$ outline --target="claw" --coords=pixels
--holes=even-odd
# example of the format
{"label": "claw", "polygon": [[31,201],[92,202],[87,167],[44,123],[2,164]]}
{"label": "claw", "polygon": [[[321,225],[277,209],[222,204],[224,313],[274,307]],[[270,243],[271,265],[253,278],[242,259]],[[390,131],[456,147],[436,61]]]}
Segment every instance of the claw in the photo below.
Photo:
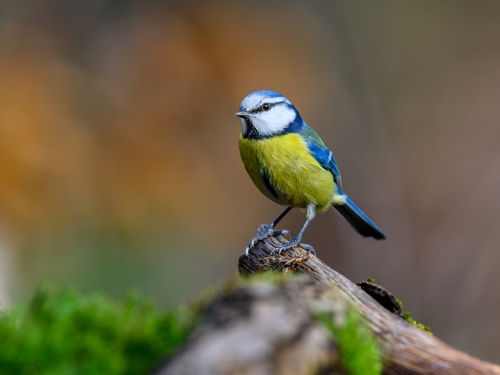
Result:
{"label": "claw", "polygon": [[271,225],[261,225],[263,226],[259,227],[257,235],[251,240],[245,251],[246,256],[250,255],[249,254],[249,252],[257,243],[257,242],[261,241],[273,235],[274,235],[275,231]]}
{"label": "claw", "polygon": [[283,218],[293,207],[287,207],[273,222],[267,225],[261,225],[258,229],[257,235],[255,236],[245,250],[245,253],[248,257],[249,250],[255,246],[257,242],[265,239],[271,236],[277,236],[281,234],[285,236],[293,237],[290,231],[284,230],[277,230],[279,231],[274,230],[275,227]]}
{"label": "claw", "polygon": [[312,253],[316,256],[316,252],[315,250],[311,245],[300,243],[299,240],[295,239],[290,242],[272,250],[271,251],[272,255],[273,254],[277,252],[279,256],[284,251],[286,251],[293,248],[297,246],[299,246],[306,250],[310,253]]}
{"label": "claw", "polygon": [[272,227],[269,225],[261,225],[258,229],[257,235],[256,235],[252,241],[259,237],[263,237],[263,239],[264,239],[270,236],[273,232],[273,227]]}
{"label": "claw", "polygon": [[260,241],[272,236],[277,236],[282,235],[286,237],[291,241],[294,235],[288,230],[274,230],[274,227],[270,225],[263,225],[259,227],[257,234],[250,242],[245,251],[246,256],[248,256],[251,249]]}
{"label": "claw", "polygon": [[293,248],[299,244],[299,241],[297,240],[292,240],[292,241],[286,244],[280,246],[272,250],[271,253],[273,254],[277,252],[279,256],[282,252]]}
{"label": "claw", "polygon": [[316,253],[315,248],[308,244],[300,243],[299,243],[299,246],[306,250],[310,253],[313,253],[316,257]]}
{"label": "claw", "polygon": [[286,237],[288,237],[289,242],[290,241],[293,239],[293,235],[291,231],[284,229],[286,230],[275,230],[273,234],[273,236],[277,236],[282,235]]}

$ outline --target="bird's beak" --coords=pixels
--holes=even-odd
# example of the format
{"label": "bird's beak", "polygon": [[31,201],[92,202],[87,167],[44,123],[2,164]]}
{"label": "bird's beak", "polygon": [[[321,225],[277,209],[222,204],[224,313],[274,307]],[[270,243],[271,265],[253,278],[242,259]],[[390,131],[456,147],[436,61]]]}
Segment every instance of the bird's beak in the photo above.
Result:
{"label": "bird's beak", "polygon": [[245,111],[238,111],[240,112],[236,112],[235,115],[241,118],[247,118],[249,117],[249,113]]}

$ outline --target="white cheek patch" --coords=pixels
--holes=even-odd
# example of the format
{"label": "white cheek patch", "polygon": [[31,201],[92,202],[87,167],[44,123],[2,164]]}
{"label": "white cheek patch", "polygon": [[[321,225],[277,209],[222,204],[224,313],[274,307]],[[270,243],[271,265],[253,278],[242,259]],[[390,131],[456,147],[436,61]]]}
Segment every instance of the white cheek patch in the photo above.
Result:
{"label": "white cheek patch", "polygon": [[254,114],[251,119],[252,123],[260,135],[264,136],[268,136],[280,133],[295,119],[296,115],[294,111],[285,105],[278,105],[271,108],[270,112],[262,112]]}

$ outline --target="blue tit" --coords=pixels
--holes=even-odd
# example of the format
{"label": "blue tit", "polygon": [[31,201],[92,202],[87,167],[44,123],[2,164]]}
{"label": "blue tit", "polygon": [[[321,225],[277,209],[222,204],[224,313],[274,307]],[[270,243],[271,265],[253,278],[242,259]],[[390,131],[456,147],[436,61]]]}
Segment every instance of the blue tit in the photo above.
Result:
{"label": "blue tit", "polygon": [[304,121],[292,103],[284,96],[273,91],[263,90],[251,93],[242,101],[239,111],[235,114],[242,119],[243,130],[239,139],[239,150],[245,168],[254,184],[266,197],[279,204],[287,207],[272,223],[261,228],[246,249],[246,254],[259,241],[273,235],[291,233],[287,231],[275,231],[275,225],[293,208],[298,207],[306,211],[306,219],[298,235],[288,243],[274,250],[279,253],[299,245],[313,252],[313,247],[299,243],[305,230],[317,213],[332,207],[361,235],[379,240],[387,238],[374,222],[367,217],[342,190],[341,176],[333,155],[313,129]]}

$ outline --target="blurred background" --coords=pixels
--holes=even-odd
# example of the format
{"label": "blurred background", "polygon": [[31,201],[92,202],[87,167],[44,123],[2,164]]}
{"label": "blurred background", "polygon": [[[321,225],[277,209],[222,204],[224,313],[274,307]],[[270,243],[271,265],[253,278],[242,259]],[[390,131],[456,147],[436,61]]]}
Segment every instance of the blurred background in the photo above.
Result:
{"label": "blurred background", "polygon": [[[439,339],[481,358],[500,363],[500,293],[497,286],[500,251],[500,6],[495,0],[402,1],[237,1],[42,0],[8,1],[0,1],[0,294],[1,308],[28,300],[43,279],[60,286],[72,285],[87,293],[99,291],[118,298],[135,288],[168,308],[235,274],[237,260],[261,223],[269,222],[283,209],[258,193],[241,165],[237,143],[242,124],[234,115],[242,99],[253,90],[272,89],[287,96],[332,149],[342,172],[344,190],[388,234],[385,243],[359,237],[333,210],[317,217],[306,233],[304,241],[313,245],[323,260],[355,282],[371,277],[396,294],[417,320],[429,325]],[[280,225],[297,232],[305,217],[297,209]]]}

